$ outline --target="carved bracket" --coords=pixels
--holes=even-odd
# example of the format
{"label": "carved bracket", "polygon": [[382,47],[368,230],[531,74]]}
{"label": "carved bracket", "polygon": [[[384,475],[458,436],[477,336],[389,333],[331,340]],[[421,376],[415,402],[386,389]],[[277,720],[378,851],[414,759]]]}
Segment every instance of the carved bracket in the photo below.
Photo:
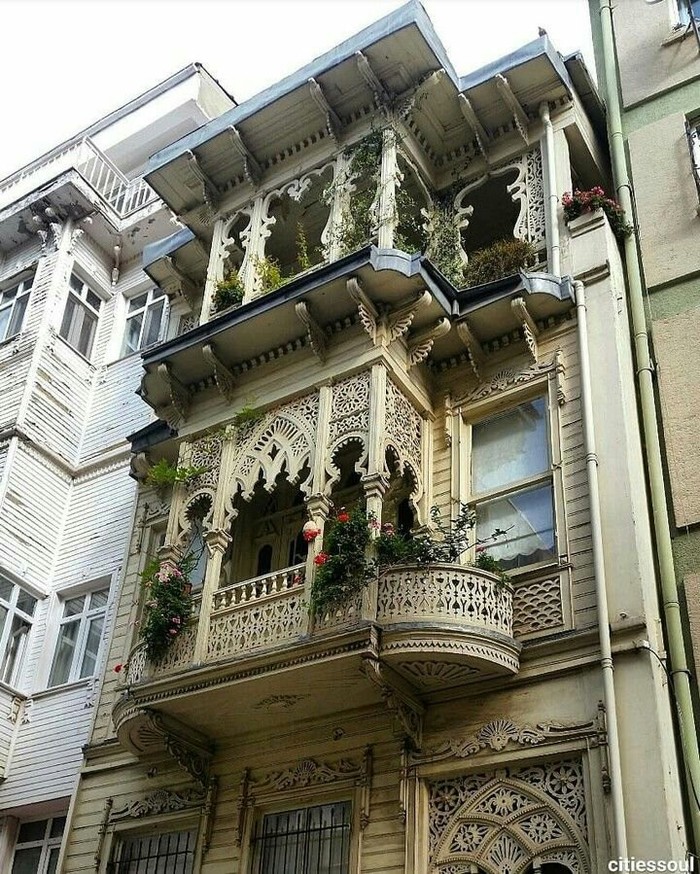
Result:
{"label": "carved bracket", "polygon": [[369,60],[363,52],[358,50],[355,54],[356,63],[361,76],[372,92],[373,94],[376,106],[387,111],[391,105],[391,97],[381,81],[373,69]]}
{"label": "carved bracket", "polygon": [[445,336],[450,330],[451,326],[450,320],[445,317],[440,319],[432,325],[416,333],[410,337],[408,343],[409,361],[409,365],[413,366],[421,362],[427,358],[433,347],[435,341],[441,337]]}
{"label": "carved bracket", "polygon": [[[171,406],[176,412],[180,418],[185,419],[188,412],[191,399],[191,390],[181,383],[172,372],[172,366],[167,362],[161,362],[157,367],[158,375],[168,388]],[[167,418],[168,423],[173,426],[170,418]]]}
{"label": "carved bracket", "polygon": [[321,85],[312,77],[307,80],[312,98],[325,117],[326,125],[326,130],[333,140],[337,143],[341,134],[343,126],[341,119],[330,105]]}
{"label": "carved bracket", "polygon": [[193,281],[185,274],[180,270],[175,261],[171,256],[165,256],[162,260],[168,274],[168,277],[164,283],[166,291],[179,294],[184,298],[190,308],[193,309],[197,295],[197,290]]}
{"label": "carved bracket", "polygon": [[346,281],[347,290],[357,306],[359,319],[374,345],[387,345],[406,334],[418,312],[430,304],[432,297],[427,288],[416,297],[407,298],[391,309],[380,309],[375,305],[362,288],[359,281],[356,277],[352,277]]}
{"label": "carved bracket", "polygon": [[187,161],[190,171],[201,187],[202,195],[204,201],[211,210],[215,212],[219,194],[218,188],[211,178],[205,172],[202,168],[198,158],[193,151],[186,151]]}
{"label": "carved bracket", "polygon": [[485,162],[489,163],[487,152],[487,148],[491,143],[492,139],[490,135],[482,125],[469,99],[463,94],[459,94],[458,99],[461,113],[467,124],[470,128],[476,140],[479,150],[484,158]]}
{"label": "carved bracket", "polygon": [[457,333],[460,339],[466,348],[470,364],[477,378],[480,378],[480,368],[484,363],[486,356],[479,341],[475,336],[467,320],[466,319],[456,324]]}
{"label": "carved bracket", "polygon": [[313,316],[307,301],[300,301],[295,304],[295,311],[298,318],[306,328],[308,341],[313,352],[320,361],[324,362],[326,357],[327,341],[326,335],[322,327]]}
{"label": "carved bracket", "polygon": [[387,708],[393,717],[395,735],[406,738],[416,750],[420,750],[422,743],[422,728],[424,708],[420,701],[408,690],[405,683],[389,668],[385,665],[374,655],[363,658],[362,669],[365,675],[379,690]]}
{"label": "carved bracket", "polygon": [[495,83],[498,91],[502,99],[513,115],[513,120],[516,127],[525,144],[529,144],[528,133],[528,128],[529,122],[526,113],[514,93],[507,78],[500,73],[495,75]]}
{"label": "carved bracket", "polygon": [[386,313],[385,318],[387,330],[390,342],[404,335],[408,330],[417,312],[429,305],[432,298],[430,292],[426,289],[416,298],[412,298],[405,301]]}
{"label": "carved bracket", "polygon": [[525,341],[534,363],[538,362],[538,352],[537,341],[540,331],[528,310],[524,298],[520,297],[511,300],[511,308],[514,314],[520,321]]}
{"label": "carved bracket", "polygon": [[202,346],[202,355],[209,365],[213,366],[217,387],[221,395],[229,402],[233,399],[236,382],[236,379],[233,373],[220,359],[211,343],[207,343]]}
{"label": "carved bracket", "polygon": [[244,170],[244,175],[249,184],[256,185],[262,176],[262,168],[256,159],[245,144],[238,129],[234,126],[229,126],[227,129],[231,143],[235,151],[243,158]]}

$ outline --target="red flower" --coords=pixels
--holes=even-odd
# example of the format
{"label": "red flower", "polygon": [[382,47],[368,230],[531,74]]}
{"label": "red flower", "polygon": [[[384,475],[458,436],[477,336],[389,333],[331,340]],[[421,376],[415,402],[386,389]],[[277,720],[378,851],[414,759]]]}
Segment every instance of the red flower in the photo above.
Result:
{"label": "red flower", "polygon": [[306,528],[302,533],[303,538],[307,543],[311,542],[316,539],[320,533],[320,530],[315,528]]}
{"label": "red flower", "polygon": [[124,667],[123,663],[119,663],[115,665],[113,669],[115,673],[120,673]]}
{"label": "red flower", "polygon": [[337,517],[337,521],[340,523],[347,523],[350,519],[350,515],[346,512],[340,512]]}
{"label": "red flower", "polygon": [[329,559],[329,555],[324,552],[320,552],[314,559],[314,564],[318,566],[324,565]]}

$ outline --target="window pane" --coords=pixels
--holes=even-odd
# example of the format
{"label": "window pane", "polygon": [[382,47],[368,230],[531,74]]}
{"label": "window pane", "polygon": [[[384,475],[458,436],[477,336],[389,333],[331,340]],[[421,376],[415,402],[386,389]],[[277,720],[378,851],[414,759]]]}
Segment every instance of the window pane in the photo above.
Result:
{"label": "window pane", "polygon": [[18,844],[35,841],[43,841],[48,823],[48,820],[43,820],[21,823],[17,839]]}
{"label": "window pane", "polygon": [[87,301],[92,308],[99,311],[102,302],[100,297],[89,289],[88,288],[86,297]]}
{"label": "window pane", "polygon": [[157,343],[160,334],[160,330],[164,307],[164,301],[161,300],[148,308],[146,315],[146,327],[142,344],[142,348],[147,348]]}
{"label": "window pane", "polygon": [[[20,298],[16,301],[12,312],[12,316],[7,333],[8,338],[17,334],[21,330],[22,324],[28,301],[28,294]],[[2,331],[0,328],[0,337],[2,337]]]}
{"label": "window pane", "polygon": [[37,874],[39,871],[39,864],[42,851],[42,846],[24,849],[20,849],[15,852],[14,860],[12,870],[12,874]]}
{"label": "window pane", "polygon": [[1,341],[12,335],[8,332],[8,326],[12,310],[12,307],[6,307],[0,310],[0,341]]}
{"label": "window pane", "polygon": [[148,294],[143,294],[133,298],[129,302],[128,311],[133,312],[146,306]]}
{"label": "window pane", "polygon": [[46,870],[46,874],[56,874],[58,858],[60,853],[60,848],[56,847],[51,849],[49,855],[48,862]]}
{"label": "window pane", "polygon": [[70,286],[76,291],[80,294],[82,294],[84,284],[76,275],[72,274],[70,278]]}
{"label": "window pane", "polygon": [[476,510],[477,516],[476,537],[489,554],[500,561],[504,569],[516,568],[553,558],[555,549],[552,486],[548,484],[534,489],[522,490],[500,498],[478,504]]}
{"label": "window pane", "polygon": [[60,330],[60,336],[67,340],[68,342],[73,344],[71,337],[74,320],[77,315],[80,305],[76,299],[69,294]]}
{"label": "window pane", "polygon": [[52,820],[52,823],[50,833],[50,838],[62,837],[66,822],[66,816],[62,817],[57,817]]}
{"label": "window pane", "polygon": [[25,613],[32,616],[36,607],[37,599],[32,596],[28,593],[20,589],[18,594],[17,607]]}
{"label": "window pane", "polygon": [[95,668],[102,632],[104,620],[104,616],[98,616],[90,621],[79,677],[92,676],[95,672]]}
{"label": "window pane", "polygon": [[0,597],[6,601],[10,601],[12,595],[13,585],[10,581],[0,576]]}
{"label": "window pane", "polygon": [[65,602],[64,607],[63,616],[67,617],[82,613],[85,600],[85,596],[81,596],[76,598],[70,599]]}
{"label": "window pane", "polygon": [[0,666],[0,675],[4,683],[16,684],[21,668],[29,633],[31,629],[31,623],[18,615],[14,615],[10,632]]}
{"label": "window pane", "polygon": [[82,318],[82,325],[76,349],[87,358],[90,356],[95,332],[96,320],[96,316],[83,309]]}
{"label": "window pane", "polygon": [[60,627],[60,634],[49,681],[50,686],[57,685],[68,681],[70,674],[80,623],[78,620],[65,623]]}
{"label": "window pane", "polygon": [[127,323],[125,339],[125,351],[130,352],[138,350],[140,341],[143,318],[143,313],[128,318]]}
{"label": "window pane", "polygon": [[94,592],[90,596],[89,609],[91,610],[100,608],[106,606],[109,594],[109,588]]}
{"label": "window pane", "polygon": [[473,426],[472,437],[472,490],[475,495],[495,490],[547,471],[550,467],[545,398],[539,398]]}
{"label": "window pane", "polygon": [[8,612],[7,608],[1,605],[0,606],[0,637],[4,630],[5,623],[7,618]]}

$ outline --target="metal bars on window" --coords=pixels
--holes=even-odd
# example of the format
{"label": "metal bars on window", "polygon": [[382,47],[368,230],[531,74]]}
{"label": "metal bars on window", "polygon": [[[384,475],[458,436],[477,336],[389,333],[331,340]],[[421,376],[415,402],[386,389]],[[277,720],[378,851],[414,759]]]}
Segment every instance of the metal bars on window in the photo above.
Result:
{"label": "metal bars on window", "polygon": [[115,859],[110,867],[111,874],[192,874],[196,841],[196,832],[191,830],[156,834],[126,837],[119,842]]}
{"label": "metal bars on window", "polygon": [[687,140],[689,149],[694,180],[699,202],[700,200],[700,126],[697,121],[691,123],[687,119],[685,124]]}
{"label": "metal bars on window", "polygon": [[264,816],[253,839],[254,853],[254,874],[348,874],[350,849],[350,824],[351,802],[341,802],[277,813]]}

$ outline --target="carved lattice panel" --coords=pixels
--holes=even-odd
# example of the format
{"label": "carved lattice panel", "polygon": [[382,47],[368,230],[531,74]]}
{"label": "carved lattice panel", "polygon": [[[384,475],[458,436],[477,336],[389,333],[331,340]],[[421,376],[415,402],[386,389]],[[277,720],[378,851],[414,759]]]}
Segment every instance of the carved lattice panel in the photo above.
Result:
{"label": "carved lattice panel", "polygon": [[416,477],[417,489],[421,481],[422,469],[422,435],[423,421],[419,413],[405,396],[391,380],[387,378],[385,404],[385,448],[391,446],[396,451],[401,470],[408,464]]}
{"label": "carved lattice panel", "polygon": [[546,239],[546,220],[543,175],[542,154],[538,147],[525,154],[526,170],[525,174],[527,197],[527,238],[531,243],[536,244]]}
{"label": "carved lattice panel", "polygon": [[208,488],[215,489],[218,481],[221,462],[223,443],[223,434],[211,434],[198,439],[192,443],[189,465],[194,468],[206,468],[201,474],[187,482],[187,490],[188,494],[198,490]]}
{"label": "carved lattice panel", "polygon": [[574,759],[523,768],[506,768],[490,774],[472,774],[434,781],[429,784],[429,845],[431,874],[468,871],[471,864],[490,874],[523,874],[535,856],[564,863],[576,874],[589,872],[584,778],[581,761]]}
{"label": "carved lattice panel", "polygon": [[194,655],[197,632],[197,625],[195,621],[182,631],[164,655],[154,667],[151,674],[154,677],[175,672],[191,666],[194,660]]}
{"label": "carved lattice panel", "polygon": [[377,620],[383,624],[420,620],[432,620],[439,624],[447,621],[497,631],[510,636],[512,627],[512,607],[511,592],[509,588],[487,577],[482,577],[467,568],[434,566],[429,568],[399,568],[384,572],[379,579],[377,602]]}
{"label": "carved lattice panel", "polygon": [[513,634],[517,637],[551,629],[563,628],[565,626],[560,578],[549,579],[518,585],[513,591]]}
{"label": "carved lattice panel", "polygon": [[301,590],[287,591],[280,597],[261,599],[229,611],[213,614],[211,618],[207,656],[210,661],[257,649],[271,647],[298,637],[304,631],[305,609]]}
{"label": "carved lattice panel", "polygon": [[370,375],[368,370],[341,381],[334,385],[332,389],[331,411],[329,427],[329,446],[334,449],[341,445],[349,436],[361,436],[365,444],[368,429],[369,417]]}

